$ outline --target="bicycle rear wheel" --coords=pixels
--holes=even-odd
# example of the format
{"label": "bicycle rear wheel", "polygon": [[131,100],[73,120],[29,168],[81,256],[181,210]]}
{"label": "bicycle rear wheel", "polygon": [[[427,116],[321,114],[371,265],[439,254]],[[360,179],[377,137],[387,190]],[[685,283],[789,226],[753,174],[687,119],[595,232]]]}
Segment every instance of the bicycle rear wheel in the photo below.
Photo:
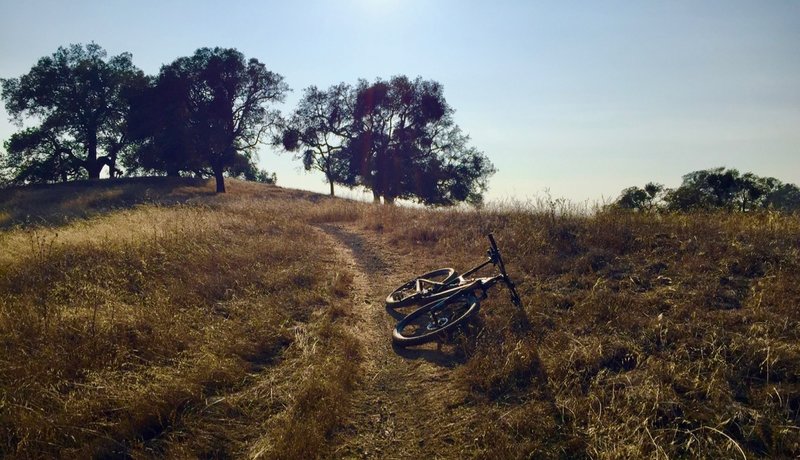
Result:
{"label": "bicycle rear wheel", "polygon": [[393,342],[397,345],[403,347],[416,345],[431,341],[442,334],[455,328],[477,313],[479,306],[479,301],[472,291],[461,291],[442,300],[432,302],[416,310],[398,322],[393,331]]}
{"label": "bicycle rear wheel", "polygon": [[449,283],[458,277],[454,269],[450,268],[441,268],[421,275],[403,284],[387,296],[386,301],[386,305],[393,308],[400,307],[422,302],[429,296],[442,290],[445,284]]}

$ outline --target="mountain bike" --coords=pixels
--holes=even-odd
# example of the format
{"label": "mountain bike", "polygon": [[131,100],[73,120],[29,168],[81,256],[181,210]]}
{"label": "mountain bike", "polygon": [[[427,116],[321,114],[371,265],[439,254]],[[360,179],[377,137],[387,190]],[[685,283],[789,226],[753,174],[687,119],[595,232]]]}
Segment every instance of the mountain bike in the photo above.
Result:
{"label": "mountain bike", "polygon": [[[387,305],[395,307],[415,303],[428,302],[399,321],[393,331],[393,342],[400,346],[410,346],[428,342],[460,325],[478,312],[480,301],[488,297],[487,291],[501,281],[509,289],[512,303],[518,308],[522,308],[521,301],[514,284],[506,271],[502,256],[491,233],[486,236],[490,242],[487,260],[459,276],[450,268],[439,269],[420,276],[402,285],[387,297]],[[487,265],[494,265],[500,272],[493,276],[477,278],[468,278]]]}
{"label": "mountain bike", "polygon": [[[504,273],[509,285],[511,280],[507,276],[502,258],[492,234],[486,235],[490,242],[490,247],[487,253],[488,259],[459,276],[453,268],[441,268],[421,275],[403,284],[388,295],[385,302],[387,306],[395,308],[432,301],[446,297],[454,293],[465,285],[475,281],[469,277],[486,266],[492,264],[499,267],[502,275]],[[511,292],[516,294],[515,290]]]}

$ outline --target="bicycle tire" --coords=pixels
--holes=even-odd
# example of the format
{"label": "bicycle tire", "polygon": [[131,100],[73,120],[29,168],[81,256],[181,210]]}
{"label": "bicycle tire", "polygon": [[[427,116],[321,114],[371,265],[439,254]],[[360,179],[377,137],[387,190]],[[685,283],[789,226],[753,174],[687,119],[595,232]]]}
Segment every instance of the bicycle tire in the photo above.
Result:
{"label": "bicycle tire", "polygon": [[[442,300],[432,302],[414,311],[398,322],[393,331],[393,341],[397,346],[404,347],[422,344],[433,340],[445,333],[454,329],[477,313],[479,308],[479,301],[472,291],[464,290]],[[436,316],[428,317],[432,309],[436,309]]]}
{"label": "bicycle tire", "polygon": [[390,307],[395,308],[409,305],[423,301],[431,294],[435,294],[438,290],[437,288],[429,292],[421,292],[417,290],[417,280],[422,279],[431,280],[439,283],[446,284],[454,280],[458,275],[453,268],[441,268],[416,277],[408,281],[390,293],[386,299],[386,305]]}

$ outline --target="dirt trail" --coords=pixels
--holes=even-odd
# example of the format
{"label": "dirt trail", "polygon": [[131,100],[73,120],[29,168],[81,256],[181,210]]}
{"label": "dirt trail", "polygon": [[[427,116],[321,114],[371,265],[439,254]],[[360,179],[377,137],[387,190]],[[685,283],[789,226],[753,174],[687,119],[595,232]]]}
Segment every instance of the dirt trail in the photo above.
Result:
{"label": "dirt trail", "polygon": [[434,419],[441,421],[446,419],[447,398],[451,368],[459,363],[452,350],[443,349],[434,344],[407,350],[393,348],[391,341],[391,331],[398,318],[409,310],[394,311],[386,308],[384,302],[387,294],[416,271],[414,265],[401,257],[376,235],[350,225],[328,225],[319,226],[328,236],[341,263],[346,264],[354,275],[353,285],[354,321],[352,325],[353,333],[361,340],[365,354],[365,377],[354,397],[355,403],[353,419],[337,440],[336,457],[387,458],[418,458],[436,455],[437,433],[426,423]]}

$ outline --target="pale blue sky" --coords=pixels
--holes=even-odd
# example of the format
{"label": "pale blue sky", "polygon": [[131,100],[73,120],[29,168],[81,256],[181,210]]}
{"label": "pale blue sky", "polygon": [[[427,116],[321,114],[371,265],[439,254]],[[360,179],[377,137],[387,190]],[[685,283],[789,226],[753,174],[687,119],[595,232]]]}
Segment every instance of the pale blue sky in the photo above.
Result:
{"label": "pale blue sky", "polygon": [[[52,54],[60,44],[97,42],[112,55],[129,50],[136,65],[149,74],[157,73],[160,66],[204,46],[236,47],[248,57],[256,57],[284,77],[293,90],[282,109],[290,112],[304,88],[402,74],[441,81],[458,123],[500,170],[490,181],[489,199],[534,197],[548,188],[553,196],[592,202],[616,197],[621,189],[653,180],[677,187],[683,173],[723,165],[800,184],[800,1],[619,1],[597,2],[362,0],[272,2],[264,1],[176,1],[24,1],[0,0],[0,77],[17,77],[27,72],[40,57]],[[260,157],[261,167],[277,172],[280,185],[326,192],[321,173],[304,173],[291,156],[263,148]],[[6,140],[15,129],[0,108],[0,140]]]}

